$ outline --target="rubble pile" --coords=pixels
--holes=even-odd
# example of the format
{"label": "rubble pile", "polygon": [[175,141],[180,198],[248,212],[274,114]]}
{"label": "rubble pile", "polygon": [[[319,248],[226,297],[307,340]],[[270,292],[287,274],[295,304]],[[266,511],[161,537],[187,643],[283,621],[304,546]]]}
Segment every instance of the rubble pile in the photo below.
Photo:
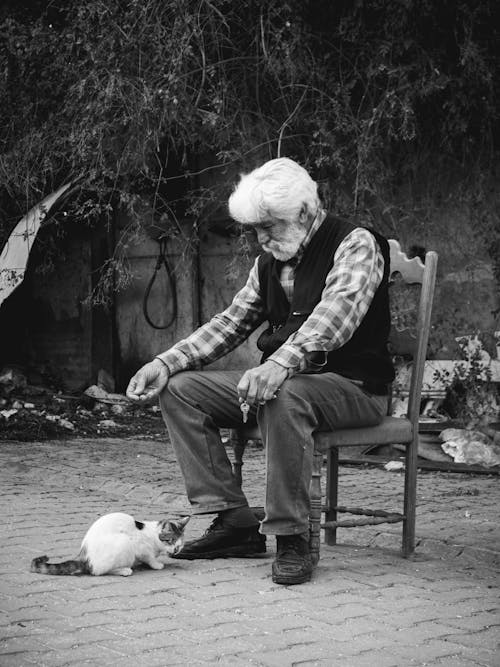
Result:
{"label": "rubble pile", "polygon": [[440,434],[440,438],[442,441],[441,447],[443,451],[453,458],[454,462],[459,463],[464,463],[468,465],[480,465],[488,468],[496,466],[500,466],[500,432],[489,429],[490,433],[477,430],[472,430],[453,428],[444,429]]}
{"label": "rubble pile", "polygon": [[132,436],[165,438],[165,429],[158,405],[140,406],[131,404],[124,395],[110,392],[101,386],[93,385],[78,395],[70,395],[49,387],[30,385],[22,371],[9,367],[0,369],[0,440],[17,440],[26,441],[73,437],[109,437]]}

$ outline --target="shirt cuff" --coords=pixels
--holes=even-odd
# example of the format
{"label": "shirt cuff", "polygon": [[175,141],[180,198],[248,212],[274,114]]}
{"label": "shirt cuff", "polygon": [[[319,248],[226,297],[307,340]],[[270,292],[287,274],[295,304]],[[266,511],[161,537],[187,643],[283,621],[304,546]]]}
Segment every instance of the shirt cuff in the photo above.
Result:
{"label": "shirt cuff", "polygon": [[163,353],[156,355],[155,358],[161,361],[167,368],[170,376],[182,371],[187,370],[190,366],[189,362],[185,354],[177,350],[171,349]]}
{"label": "shirt cuff", "polygon": [[317,373],[322,372],[327,362],[327,353],[323,351],[306,352],[305,354],[300,354],[292,351],[287,348],[283,347],[268,357],[268,359],[288,369],[288,377],[298,373]]}
{"label": "shirt cuff", "polygon": [[272,361],[287,369],[289,377],[299,371],[303,360],[303,355],[297,353],[282,347],[269,356],[267,360]]}

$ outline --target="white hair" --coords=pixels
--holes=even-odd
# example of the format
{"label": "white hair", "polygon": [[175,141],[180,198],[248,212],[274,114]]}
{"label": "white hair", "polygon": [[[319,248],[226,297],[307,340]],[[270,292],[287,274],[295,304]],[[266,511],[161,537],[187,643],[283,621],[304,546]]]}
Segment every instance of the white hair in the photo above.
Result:
{"label": "white hair", "polygon": [[248,174],[242,174],[240,179],[228,201],[229,213],[234,220],[244,224],[260,222],[270,216],[289,221],[296,220],[304,206],[312,220],[316,215],[320,204],[317,189],[317,183],[312,179],[307,171],[296,162],[288,158],[276,158],[265,163]]}

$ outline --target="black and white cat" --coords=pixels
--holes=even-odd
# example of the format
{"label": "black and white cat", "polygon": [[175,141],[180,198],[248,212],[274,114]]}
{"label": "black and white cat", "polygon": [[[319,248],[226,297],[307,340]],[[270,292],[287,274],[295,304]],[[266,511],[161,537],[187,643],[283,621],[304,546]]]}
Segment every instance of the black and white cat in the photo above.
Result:
{"label": "black and white cat", "polygon": [[133,575],[133,567],[143,563],[154,569],[162,569],[165,563],[160,559],[177,553],[182,547],[184,540],[184,529],[190,517],[179,519],[165,519],[161,521],[137,521],[130,515],[123,513],[111,513],[101,517],[92,524],[83,539],[80,551],[76,559],[54,564],[48,562],[48,556],[42,556],[32,559],[31,572],[56,575],[74,575],[87,574],[98,576],[106,574],[128,576]]}

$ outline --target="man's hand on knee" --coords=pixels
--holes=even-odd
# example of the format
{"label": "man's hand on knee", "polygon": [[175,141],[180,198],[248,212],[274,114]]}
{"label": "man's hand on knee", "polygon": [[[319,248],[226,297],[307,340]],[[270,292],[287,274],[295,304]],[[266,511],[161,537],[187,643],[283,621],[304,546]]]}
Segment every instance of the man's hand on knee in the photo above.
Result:
{"label": "man's hand on knee", "polygon": [[159,359],[155,359],[145,365],[134,375],[130,381],[126,391],[127,397],[133,401],[138,402],[144,402],[149,401],[158,396],[168,383],[169,375],[167,367]]}
{"label": "man's hand on knee", "polygon": [[266,361],[264,364],[248,370],[243,375],[237,387],[238,395],[241,401],[245,401],[250,404],[261,404],[273,399],[288,375],[288,369],[272,361]]}

